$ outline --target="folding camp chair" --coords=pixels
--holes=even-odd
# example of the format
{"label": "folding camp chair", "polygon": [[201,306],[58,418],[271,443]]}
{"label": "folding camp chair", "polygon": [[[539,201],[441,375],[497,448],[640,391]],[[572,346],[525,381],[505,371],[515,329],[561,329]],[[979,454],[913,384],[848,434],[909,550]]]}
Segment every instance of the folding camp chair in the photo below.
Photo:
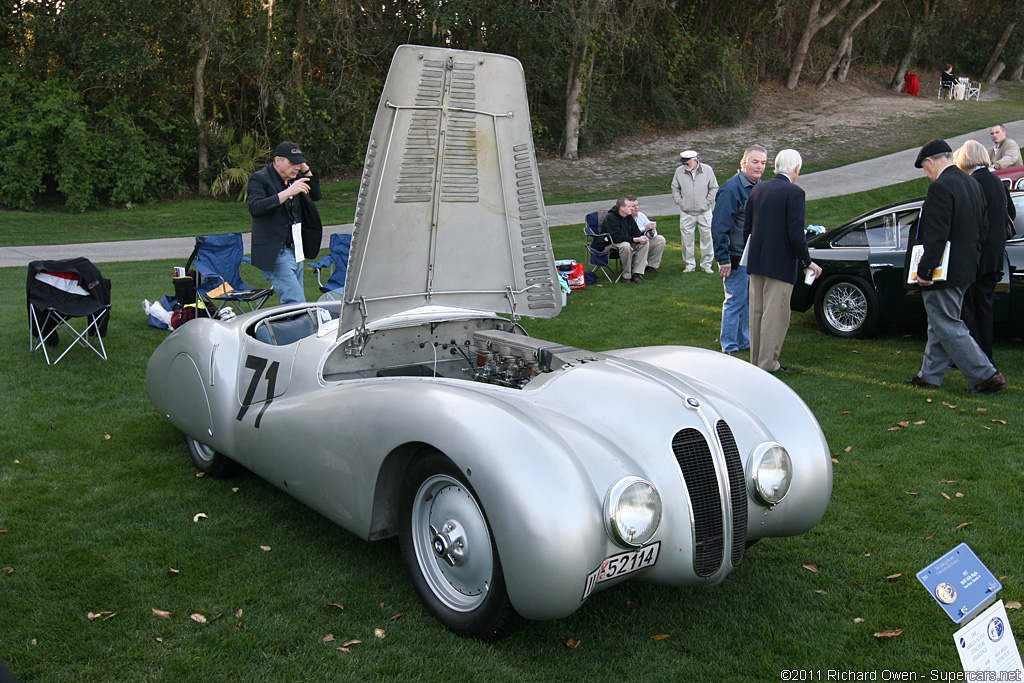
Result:
{"label": "folding camp chair", "polygon": [[[66,260],[34,261],[29,264],[27,283],[27,303],[30,332],[30,352],[42,349],[48,365],[57,363],[76,345],[87,347],[103,359],[107,359],[103,339],[107,332],[111,298],[111,284],[87,258],[80,257]],[[51,362],[48,347],[59,348],[61,330],[68,336],[68,346]],[[74,325],[74,318],[84,318],[86,324],[79,330]]]}
{"label": "folding camp chair", "polygon": [[[352,236],[348,234],[341,234],[335,233],[330,236],[330,252],[317,262],[313,263],[308,262],[305,264],[316,271],[319,288],[324,295],[320,300],[341,300],[343,296]],[[322,272],[329,268],[332,269],[326,284],[322,280]]]}
{"label": "folding camp chair", "polygon": [[255,289],[241,281],[240,268],[241,262],[252,263],[249,257],[244,256],[244,246],[241,233],[229,233],[196,237],[195,247],[186,265],[186,275],[192,273],[193,263],[197,272],[194,276],[196,291],[206,304],[237,302],[240,307],[244,304],[250,311],[260,308],[274,292],[273,288]]}
{"label": "folding camp chair", "polygon": [[[599,223],[599,212],[595,211],[585,216],[585,245],[587,252],[587,260],[592,267],[605,275],[609,282],[618,282],[621,278],[622,270],[618,252],[613,245],[609,234],[600,230]],[[615,271],[617,276],[613,279],[609,273],[609,269]],[[610,265],[614,259],[616,266]]]}

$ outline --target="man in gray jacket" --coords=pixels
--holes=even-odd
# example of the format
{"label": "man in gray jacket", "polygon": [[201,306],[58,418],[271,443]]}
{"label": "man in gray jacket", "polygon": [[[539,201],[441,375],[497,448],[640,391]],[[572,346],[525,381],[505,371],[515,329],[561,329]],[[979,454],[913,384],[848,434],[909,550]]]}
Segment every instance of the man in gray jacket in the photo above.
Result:
{"label": "man in gray jacket", "polygon": [[713,273],[712,265],[713,253],[711,230],[712,211],[714,206],[715,196],[719,186],[712,168],[706,164],[699,162],[697,151],[687,150],[681,153],[681,165],[676,169],[672,182],[673,199],[680,209],[680,226],[684,272],[695,272],[694,233],[695,226],[700,232],[700,249],[701,269],[706,273]]}

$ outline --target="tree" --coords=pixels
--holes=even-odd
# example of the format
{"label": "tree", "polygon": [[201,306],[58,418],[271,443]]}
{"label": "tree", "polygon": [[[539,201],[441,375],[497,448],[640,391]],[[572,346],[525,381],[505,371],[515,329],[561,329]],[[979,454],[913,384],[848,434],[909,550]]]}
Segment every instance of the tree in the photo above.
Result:
{"label": "tree", "polygon": [[918,17],[912,24],[906,50],[903,54],[890,84],[890,89],[894,92],[901,92],[904,87],[904,78],[917,54],[923,42],[925,36],[929,35],[934,25],[938,10],[942,0],[921,0],[921,13],[911,13],[911,17]]}
{"label": "tree", "polygon": [[832,22],[849,4],[852,0],[837,0],[832,9],[821,15],[822,0],[811,0],[803,32],[795,50],[786,82],[786,89],[795,90],[802,72],[804,63],[813,37],[822,29]]}
{"label": "tree", "polygon": [[842,65],[837,80],[841,83],[845,82],[852,56],[853,42],[853,34],[857,27],[882,4],[885,0],[873,0],[870,4],[862,7],[860,13],[854,17],[841,34],[834,59],[825,70],[817,84],[817,89],[823,89],[831,79],[836,69]]}

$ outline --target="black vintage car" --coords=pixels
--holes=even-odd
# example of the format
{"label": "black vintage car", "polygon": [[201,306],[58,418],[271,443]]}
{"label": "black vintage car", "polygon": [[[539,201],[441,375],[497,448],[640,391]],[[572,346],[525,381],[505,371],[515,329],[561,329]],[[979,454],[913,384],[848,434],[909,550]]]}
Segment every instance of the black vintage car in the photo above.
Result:
{"label": "black vintage car", "polygon": [[[919,291],[908,291],[904,286],[904,265],[909,231],[917,222],[924,198],[918,198],[875,209],[807,240],[811,259],[822,267],[822,275],[809,286],[800,279],[794,288],[791,299],[791,310],[805,312],[813,305],[818,323],[825,332],[840,337],[870,337],[877,333],[882,324],[925,321],[925,313]],[[1003,280],[996,287],[994,309],[995,325],[1024,321],[1024,191],[1011,192],[1016,209],[1016,237],[1007,242]]]}

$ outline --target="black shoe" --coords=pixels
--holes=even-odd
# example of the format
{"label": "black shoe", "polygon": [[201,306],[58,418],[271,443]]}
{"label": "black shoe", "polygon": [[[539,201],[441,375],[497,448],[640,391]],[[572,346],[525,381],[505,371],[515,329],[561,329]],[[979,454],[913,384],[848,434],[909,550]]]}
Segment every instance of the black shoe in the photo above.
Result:
{"label": "black shoe", "polygon": [[795,370],[791,368],[780,365],[776,370],[772,371],[774,373],[787,373],[794,372]]}
{"label": "black shoe", "polygon": [[647,271],[655,274],[659,272],[659,269],[654,267],[647,267]]}
{"label": "black shoe", "polygon": [[1006,388],[1007,382],[1002,373],[997,372],[993,376],[968,390],[974,393],[994,393]]}
{"label": "black shoe", "polygon": [[643,282],[643,276],[639,274],[634,274],[632,277],[632,282],[636,283],[638,284]]}
{"label": "black shoe", "polygon": [[910,385],[918,387],[929,388],[939,388],[939,385],[934,384],[926,382],[920,376],[916,375],[908,379],[904,380],[904,383]]}

